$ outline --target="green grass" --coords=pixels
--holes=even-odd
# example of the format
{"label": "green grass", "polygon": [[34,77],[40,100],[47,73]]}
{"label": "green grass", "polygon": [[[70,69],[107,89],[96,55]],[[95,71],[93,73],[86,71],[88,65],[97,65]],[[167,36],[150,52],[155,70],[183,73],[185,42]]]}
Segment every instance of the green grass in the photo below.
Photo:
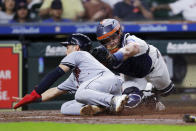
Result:
{"label": "green grass", "polygon": [[61,123],[43,122],[19,122],[15,123],[0,123],[0,131],[196,131],[196,125],[189,125],[191,126],[185,125],[178,125],[180,126],[174,125],[150,125],[132,124],[69,124]]}

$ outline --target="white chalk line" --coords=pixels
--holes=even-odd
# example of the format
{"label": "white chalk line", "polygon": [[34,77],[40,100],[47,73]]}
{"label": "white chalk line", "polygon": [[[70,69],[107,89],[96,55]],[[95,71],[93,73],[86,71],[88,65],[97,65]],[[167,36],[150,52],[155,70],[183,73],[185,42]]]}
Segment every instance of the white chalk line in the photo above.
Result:
{"label": "white chalk line", "polygon": [[[17,117],[17,119],[44,119],[51,118],[61,120],[82,120],[86,121],[91,120],[107,120],[115,122],[113,121],[119,121],[128,122],[130,123],[135,121],[148,122],[150,121],[152,124],[154,120],[155,123],[160,122],[160,123],[162,122],[171,123],[169,122],[181,123],[184,121],[181,119],[161,119],[163,118],[159,119],[144,119],[146,118],[140,119],[135,118],[133,119],[124,119],[120,118],[118,119],[108,118],[110,119],[106,118],[90,118],[82,117],[84,118],[78,117],[66,117],[50,116],[27,116],[23,117]],[[0,120],[7,120],[7,117],[6,119],[4,118],[0,118]]]}

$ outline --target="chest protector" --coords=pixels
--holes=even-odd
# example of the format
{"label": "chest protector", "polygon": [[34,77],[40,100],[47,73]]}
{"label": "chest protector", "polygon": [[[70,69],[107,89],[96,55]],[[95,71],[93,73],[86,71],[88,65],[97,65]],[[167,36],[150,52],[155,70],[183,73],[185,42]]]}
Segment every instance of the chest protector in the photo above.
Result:
{"label": "chest protector", "polygon": [[120,63],[116,66],[113,66],[113,69],[117,72],[122,73],[129,76],[133,77],[140,78],[144,77],[152,71],[151,67],[152,65],[152,60],[150,56],[149,57],[149,53],[150,49],[148,45],[148,48],[146,52],[147,53],[142,54],[138,56],[134,56],[127,59],[127,60]]}

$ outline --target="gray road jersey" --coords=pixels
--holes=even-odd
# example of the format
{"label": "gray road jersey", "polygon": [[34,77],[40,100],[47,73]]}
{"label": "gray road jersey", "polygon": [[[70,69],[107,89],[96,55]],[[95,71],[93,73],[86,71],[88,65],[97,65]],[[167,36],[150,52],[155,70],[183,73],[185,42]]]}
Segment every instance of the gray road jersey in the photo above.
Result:
{"label": "gray road jersey", "polygon": [[57,88],[61,90],[62,90],[71,91],[69,92],[75,93],[77,90],[79,86],[76,80],[75,81],[75,77],[73,73],[70,74],[70,75],[64,82],[59,85],[58,86]]}
{"label": "gray road jersey", "polygon": [[73,73],[75,77],[75,79],[78,83],[79,85],[84,82],[96,76],[102,72],[112,72],[108,69],[98,61],[89,53],[85,51],[76,51],[74,52],[73,52],[64,58],[61,62],[61,64],[68,66],[73,70]]}

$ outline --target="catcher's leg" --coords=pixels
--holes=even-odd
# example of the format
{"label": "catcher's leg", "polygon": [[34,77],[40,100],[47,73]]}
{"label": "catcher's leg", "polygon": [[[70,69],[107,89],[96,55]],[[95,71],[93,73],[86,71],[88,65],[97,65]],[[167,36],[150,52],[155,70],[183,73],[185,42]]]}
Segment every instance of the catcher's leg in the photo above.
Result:
{"label": "catcher's leg", "polygon": [[137,107],[141,102],[144,94],[143,94],[142,90],[145,90],[147,83],[146,79],[144,78],[136,78],[124,75],[121,74],[122,78],[123,76],[125,81],[123,84],[123,94],[127,94],[129,97],[129,99],[126,105],[126,107],[133,108]]}
{"label": "catcher's leg", "polygon": [[143,93],[144,95],[141,103],[143,103],[140,105],[146,106],[144,107],[151,109],[149,110],[153,110],[160,111],[165,110],[166,107],[165,106],[160,100],[159,98],[161,98],[157,95],[155,95],[157,94],[153,92],[153,88],[154,89],[152,84],[151,83],[147,83],[146,89],[142,91],[144,92]]}
{"label": "catcher's leg", "polygon": [[[160,96],[167,96],[171,94],[171,93],[175,91],[174,85],[171,80],[170,77],[166,64],[161,54],[157,49],[155,52],[155,53],[151,54],[153,58],[154,63],[153,68],[154,66],[154,70],[151,73],[146,76],[146,78],[148,81],[148,82],[152,83],[153,87],[152,91],[157,95]],[[153,54],[156,56],[157,57],[153,57]]]}

